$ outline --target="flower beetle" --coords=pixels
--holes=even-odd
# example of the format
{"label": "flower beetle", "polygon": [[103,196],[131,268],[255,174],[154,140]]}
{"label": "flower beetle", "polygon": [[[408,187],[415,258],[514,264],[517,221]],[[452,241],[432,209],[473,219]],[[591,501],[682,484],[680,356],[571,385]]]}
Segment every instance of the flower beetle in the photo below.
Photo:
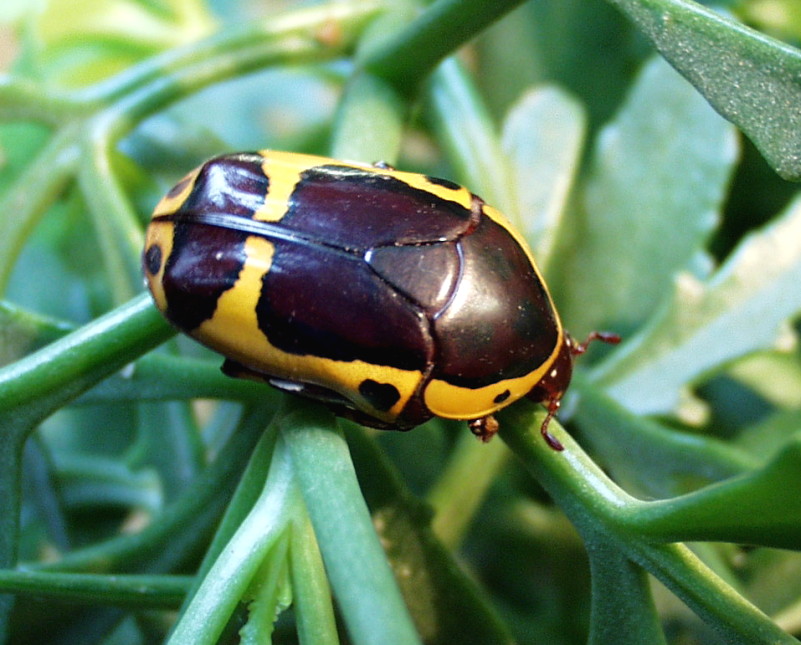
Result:
{"label": "flower beetle", "polygon": [[545,404],[549,412],[541,431],[552,447],[562,447],[546,430],[571,379],[573,355],[584,350],[565,333],[544,281],[523,238],[498,211],[460,185],[434,177],[308,155],[271,151],[228,154],[210,160],[184,177],[158,204],[147,231],[143,262],[148,285],[158,307],[172,324],[227,357],[222,370],[229,375],[263,380],[280,389],[322,401],[339,414],[369,426],[407,431],[434,416],[468,420],[472,431],[486,441],[498,430],[492,413],[524,396]]}

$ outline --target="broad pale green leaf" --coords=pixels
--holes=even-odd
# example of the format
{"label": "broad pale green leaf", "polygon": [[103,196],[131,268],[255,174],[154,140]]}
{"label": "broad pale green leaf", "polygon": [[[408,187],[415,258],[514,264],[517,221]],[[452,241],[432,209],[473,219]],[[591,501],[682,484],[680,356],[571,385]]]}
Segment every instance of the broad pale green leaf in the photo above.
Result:
{"label": "broad pale green leaf", "polygon": [[584,211],[573,232],[574,239],[558,255],[571,264],[562,274],[572,281],[562,285],[557,299],[569,329],[580,335],[600,326],[625,334],[647,319],[669,292],[675,272],[697,265],[702,247],[717,222],[719,210],[738,151],[733,127],[718,116],[687,82],[657,58],[646,65],[616,119],[600,132],[586,188]]}
{"label": "broad pale green leaf", "polygon": [[529,91],[512,107],[505,121],[502,136],[503,149],[509,161],[517,220],[522,223],[523,232],[530,244],[541,269],[545,270],[553,251],[558,230],[580,161],[586,128],[586,119],[582,106],[563,90],[555,87],[541,87]]}
{"label": "broad pale green leaf", "polygon": [[624,11],[653,42],[666,59],[692,83],[722,115],[736,124],[749,136],[775,170],[786,179],[801,181],[801,51],[759,33],[687,0],[609,0]]}
{"label": "broad pale green leaf", "polygon": [[759,394],[762,398],[776,406],[784,408],[796,408],[801,409],[801,361],[796,353],[776,352],[765,352],[749,356],[738,362],[729,370],[728,376]]}
{"label": "broad pale green leaf", "polygon": [[647,327],[598,368],[594,375],[608,385],[608,393],[631,410],[640,413],[671,413],[678,405],[681,389],[717,367],[753,351],[774,347],[779,338],[786,339],[786,321],[801,311],[801,197],[775,222],[746,238],[721,268],[708,281],[703,282],[685,273],[676,280],[672,299],[663,306]]}

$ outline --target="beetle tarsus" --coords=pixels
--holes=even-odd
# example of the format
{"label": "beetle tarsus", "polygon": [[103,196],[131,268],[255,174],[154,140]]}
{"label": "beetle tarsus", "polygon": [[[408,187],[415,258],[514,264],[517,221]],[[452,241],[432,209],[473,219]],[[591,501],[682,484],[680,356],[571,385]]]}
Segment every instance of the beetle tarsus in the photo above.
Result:
{"label": "beetle tarsus", "polygon": [[490,441],[497,433],[499,428],[499,423],[491,414],[480,418],[469,420],[468,425],[471,432],[483,442],[486,443]]}
{"label": "beetle tarsus", "polygon": [[549,431],[549,426],[551,421],[555,416],[561,404],[561,399],[559,398],[549,400],[547,408],[547,413],[542,423],[540,430],[542,436],[550,447],[557,451],[563,451],[565,446],[552,434]]}

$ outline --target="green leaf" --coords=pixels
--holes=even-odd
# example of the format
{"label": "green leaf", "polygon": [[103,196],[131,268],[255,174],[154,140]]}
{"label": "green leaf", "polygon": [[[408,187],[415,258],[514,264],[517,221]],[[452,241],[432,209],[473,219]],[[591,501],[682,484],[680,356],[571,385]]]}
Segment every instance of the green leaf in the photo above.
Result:
{"label": "green leaf", "polygon": [[752,30],[688,0],[609,0],[624,11],[651,40],[664,57],[700,91],[717,111],[737,125],[749,136],[775,170],[786,179],[801,180],[801,88],[801,52],[776,40]]}
{"label": "green leaf", "polygon": [[586,118],[582,106],[571,96],[559,88],[547,86],[533,89],[524,94],[508,113],[504,125],[502,137],[503,150],[509,159],[509,164],[516,221],[522,223],[522,230],[529,243],[541,269],[545,272],[553,252],[557,233],[565,213],[567,200],[580,164],[586,127]]}
{"label": "green leaf", "polygon": [[665,541],[684,540],[722,541],[801,550],[801,496],[787,492],[801,490],[801,435],[797,435],[776,456],[761,469],[679,497],[645,504],[628,519],[641,532]]}
{"label": "green leaf", "polygon": [[711,110],[694,90],[662,61],[655,60],[646,65],[616,119],[599,134],[585,196],[582,218],[574,224],[574,237],[559,255],[572,265],[562,273],[574,279],[557,299],[568,327],[580,335],[600,325],[625,334],[646,319],[669,290],[675,271],[704,264],[698,253],[718,221],[718,213],[737,152],[733,128]]}
{"label": "green leaf", "polygon": [[725,363],[750,352],[775,346],[786,321],[801,310],[801,199],[796,199],[778,220],[745,238],[733,254],[709,280],[702,282],[686,273],[679,276],[674,287],[673,297],[662,306],[642,332],[630,339],[592,374],[607,386],[609,394],[633,411],[641,413],[673,413],[678,405],[682,388],[701,379],[708,372]]}
{"label": "green leaf", "polygon": [[576,375],[574,385],[579,392],[578,409],[574,418],[588,443],[598,455],[619,484],[624,486],[628,492],[646,498],[665,497],[693,489],[703,484],[743,473],[760,463],[753,453],[738,449],[718,439],[674,430],[653,420],[636,416],[601,392],[597,385],[587,383],[583,375]]}

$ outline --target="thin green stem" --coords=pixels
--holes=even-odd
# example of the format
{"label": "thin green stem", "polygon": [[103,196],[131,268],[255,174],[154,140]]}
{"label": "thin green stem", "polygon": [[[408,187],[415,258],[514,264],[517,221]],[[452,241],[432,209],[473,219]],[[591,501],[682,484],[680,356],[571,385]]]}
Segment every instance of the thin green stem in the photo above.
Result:
{"label": "thin green stem", "polygon": [[339,105],[332,142],[332,155],[339,158],[371,163],[381,161],[395,164],[400,148],[403,128],[406,120],[408,107],[394,90],[380,78],[363,72],[357,72],[348,82]]}
{"label": "thin green stem", "polygon": [[420,84],[443,59],[510,10],[521,4],[523,0],[502,0],[465,3],[461,0],[437,0],[414,20],[382,46],[369,53],[365,63],[365,68],[394,86],[400,93],[408,95],[416,92]]}
{"label": "thin green stem", "polygon": [[196,574],[196,581],[186,601],[193,599],[203,581],[233,537],[238,528],[253,509],[259,498],[263,494],[273,455],[278,432],[272,423],[264,432],[249,459],[248,463],[211,543]]}
{"label": "thin green stem", "polygon": [[148,294],[142,294],[128,303],[19,361],[0,369],[0,410],[12,419],[15,425],[32,427],[85,390],[123,367],[136,357],[161,343],[175,333],[156,310]]}
{"label": "thin green stem", "polygon": [[713,572],[685,546],[681,544],[653,545],[637,540],[625,542],[634,559],[670,589],[714,630],[724,642],[739,645],[769,644],[774,645],[797,645],[798,641],[784,631]]}
{"label": "thin green stem", "polygon": [[755,457],[716,439],[677,431],[632,414],[603,393],[598,386],[587,380],[586,376],[579,372],[574,377],[572,389],[579,394],[576,420],[594,450],[603,455],[606,462],[612,464],[616,475],[630,483],[637,483],[640,489],[653,496],[666,496],[679,492],[678,485],[689,477],[714,481],[749,471],[760,464]]}
{"label": "thin green stem", "polygon": [[62,124],[69,119],[79,116],[86,108],[83,102],[65,94],[57,94],[38,85],[26,79],[16,78],[6,75],[0,74],[0,120],[9,121],[14,120],[39,122],[54,126]]}
{"label": "thin green stem", "polygon": [[177,625],[169,641],[169,645],[214,645],[238,603],[242,600],[253,577],[263,564],[268,551],[284,538],[293,513],[292,508],[301,501],[294,485],[290,461],[285,449],[279,441],[276,447],[262,494],[234,534],[225,549],[221,551]]}
{"label": "thin green stem", "polygon": [[80,148],[75,142],[80,135],[77,126],[70,125],[57,133],[25,170],[0,200],[0,211],[3,215],[3,234],[0,238],[0,293],[5,292],[15,264],[26,240],[48,208],[63,191],[68,184],[80,159]]}
{"label": "thin green stem", "polygon": [[114,127],[103,127],[109,123],[108,117],[116,111],[102,113],[92,121],[89,133],[84,143],[84,159],[77,176],[93,221],[106,274],[111,284],[111,292],[117,305],[131,298],[140,290],[142,272],[140,260],[144,239],[142,229],[133,206],[122,188],[112,165],[113,149],[118,141],[109,139],[108,132]]}
{"label": "thin green stem", "polygon": [[58,599],[87,604],[94,606],[101,605],[127,607],[140,609],[147,608],[174,608],[178,606],[186,593],[192,580],[190,576],[166,575],[112,575],[0,570],[0,590],[17,594],[28,594],[40,597]]}
{"label": "thin green stem", "polygon": [[[232,27],[190,45],[173,49],[151,58],[102,83],[85,91],[85,98],[110,104],[128,97],[145,86],[164,84],[166,79],[177,77],[228,77],[232,70],[243,72],[259,65],[258,60],[273,58],[280,48],[288,61],[297,62],[315,52],[323,58],[337,56],[351,47],[364,25],[385,6],[380,0],[354,0],[356,1],[331,3],[270,18],[262,22]],[[326,38],[326,32],[333,24],[339,29],[335,39]],[[201,79],[195,89],[212,81]]]}
{"label": "thin green stem", "polygon": [[461,64],[453,57],[442,63],[434,72],[427,87],[427,96],[434,128],[438,139],[449,153],[448,157],[461,180],[489,203],[511,216],[515,199],[507,160],[501,149],[497,127],[473,82]]}
{"label": "thin green stem", "polygon": [[220,370],[220,360],[195,359],[159,353],[145,355],[134,363],[131,370],[123,374],[114,374],[80,396],[73,404],[80,405],[92,405],[100,403],[130,401],[165,401],[197,398],[230,400],[254,403],[258,401],[267,402],[277,407],[280,395],[274,390],[261,383],[227,377]]}
{"label": "thin green stem", "polygon": [[[19,528],[21,501],[22,456],[25,439],[27,434],[18,428],[11,432],[3,432],[0,436],[0,568],[7,569],[13,568],[17,563]],[[0,597],[0,643],[5,642],[7,637],[8,617],[14,604],[14,596],[3,593]]]}
{"label": "thin green stem", "polygon": [[324,565],[311,522],[307,514],[298,512],[293,521],[290,549],[291,581],[293,591],[297,629],[300,643],[306,643],[318,645],[335,645],[339,643],[330,588],[328,582]]}
{"label": "thin green stem", "polygon": [[637,513],[647,507],[648,503],[634,499],[620,489],[599,469],[568,435],[551,426],[565,447],[563,452],[551,450],[537,431],[543,414],[531,414],[531,408],[525,402],[503,411],[500,434],[526,466],[559,504],[592,548],[595,541],[610,545],[652,573],[670,588],[730,643],[787,643],[796,642],[716,575],[682,545],[654,543],[642,536],[632,524]]}
{"label": "thin green stem", "polygon": [[495,441],[485,444],[479,443],[471,433],[463,432],[451,453],[446,467],[426,497],[436,512],[431,527],[444,545],[451,549],[456,549],[480,506],[492,482],[506,463],[510,453],[503,442]]}

